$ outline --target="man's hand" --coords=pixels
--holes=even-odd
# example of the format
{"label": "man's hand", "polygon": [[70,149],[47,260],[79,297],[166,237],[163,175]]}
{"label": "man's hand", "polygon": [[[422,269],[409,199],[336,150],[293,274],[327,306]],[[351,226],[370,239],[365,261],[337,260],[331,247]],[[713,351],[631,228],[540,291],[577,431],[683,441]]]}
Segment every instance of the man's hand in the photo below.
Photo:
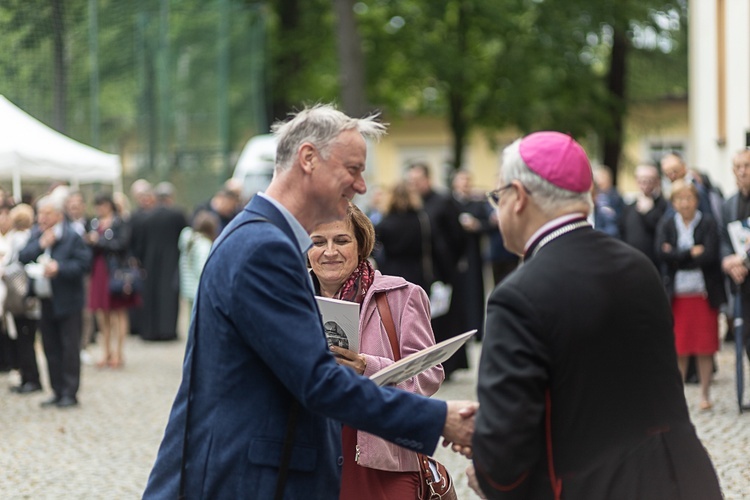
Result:
{"label": "man's hand", "polygon": [[48,260],[44,265],[44,277],[49,278],[53,278],[58,275],[59,269],[59,263],[55,260]]}
{"label": "man's hand", "polygon": [[463,446],[456,444],[452,444],[444,440],[443,442],[443,446],[446,447],[450,445],[453,452],[458,453],[462,455],[468,459],[473,459],[473,448],[470,446]]}
{"label": "man's hand", "polygon": [[743,283],[748,274],[748,269],[744,264],[742,256],[734,254],[726,257],[722,260],[722,270],[738,285]]}
{"label": "man's hand", "polygon": [[636,205],[635,203],[636,211],[641,214],[644,214],[650,211],[654,206],[654,199],[639,192],[639,194],[636,199]]}
{"label": "man's hand", "polygon": [[51,228],[44,231],[41,235],[39,239],[39,244],[41,249],[46,249],[52,246],[56,243],[57,239],[52,228]]}
{"label": "man's hand", "polygon": [[468,482],[469,487],[482,499],[486,499],[487,498],[482,491],[477,480],[475,469],[472,463],[467,467],[466,471]]}
{"label": "man's hand", "polygon": [[444,446],[450,444],[454,446],[470,447],[474,429],[474,415],[476,414],[479,404],[473,401],[447,401],[448,410],[444,427],[442,434],[444,438]]}

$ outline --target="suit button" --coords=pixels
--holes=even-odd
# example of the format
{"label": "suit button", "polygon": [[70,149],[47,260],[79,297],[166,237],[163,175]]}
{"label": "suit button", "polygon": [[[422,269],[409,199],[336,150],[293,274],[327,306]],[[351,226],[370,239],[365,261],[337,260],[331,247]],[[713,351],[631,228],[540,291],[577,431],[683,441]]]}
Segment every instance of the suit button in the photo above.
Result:
{"label": "suit button", "polygon": [[337,464],[340,466],[342,466],[344,462],[344,460],[343,456],[339,456],[337,460]]}

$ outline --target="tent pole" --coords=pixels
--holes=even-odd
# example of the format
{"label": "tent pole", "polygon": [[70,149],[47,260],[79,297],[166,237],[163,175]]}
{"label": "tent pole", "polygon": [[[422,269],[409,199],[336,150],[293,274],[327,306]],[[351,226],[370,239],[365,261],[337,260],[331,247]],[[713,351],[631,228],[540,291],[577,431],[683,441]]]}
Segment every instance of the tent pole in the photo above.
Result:
{"label": "tent pole", "polygon": [[14,201],[20,204],[22,195],[21,189],[21,185],[20,166],[15,164],[13,171],[12,188]]}
{"label": "tent pole", "polygon": [[113,191],[116,192],[123,193],[123,186],[122,177],[120,173],[115,179],[113,185]]}

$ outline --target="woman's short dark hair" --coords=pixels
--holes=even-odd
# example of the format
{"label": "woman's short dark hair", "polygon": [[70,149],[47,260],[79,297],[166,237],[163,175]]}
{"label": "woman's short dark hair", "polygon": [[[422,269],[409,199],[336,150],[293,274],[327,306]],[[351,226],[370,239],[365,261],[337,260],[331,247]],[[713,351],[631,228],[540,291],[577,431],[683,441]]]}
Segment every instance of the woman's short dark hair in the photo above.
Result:
{"label": "woman's short dark hair", "polygon": [[370,219],[354,204],[350,202],[347,211],[346,219],[353,232],[358,245],[358,258],[360,263],[369,257],[373,249],[375,242],[375,232],[374,227]]}
{"label": "woman's short dark hair", "polygon": [[192,225],[192,229],[197,232],[204,235],[212,241],[218,236],[219,222],[218,216],[212,212],[207,210],[200,210],[194,217]]}
{"label": "woman's short dark hair", "polygon": [[118,213],[118,209],[114,202],[112,195],[108,193],[100,193],[95,196],[94,201],[95,206],[106,204],[110,205],[111,209],[113,213]]}

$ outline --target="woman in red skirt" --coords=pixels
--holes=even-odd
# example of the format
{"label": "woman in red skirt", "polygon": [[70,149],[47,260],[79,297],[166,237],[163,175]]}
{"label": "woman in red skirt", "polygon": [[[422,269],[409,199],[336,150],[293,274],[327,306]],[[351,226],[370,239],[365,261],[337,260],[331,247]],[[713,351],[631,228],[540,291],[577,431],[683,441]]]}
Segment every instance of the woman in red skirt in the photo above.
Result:
{"label": "woman in red skirt", "polygon": [[[96,195],[94,202],[97,217],[92,220],[90,229],[84,240],[93,248],[93,258],[88,305],[91,310],[95,312],[102,339],[103,356],[96,366],[102,367],[121,368],[124,362],[123,349],[128,327],[127,309],[140,304],[140,297],[137,293],[117,294],[111,292],[109,284],[111,267],[128,258],[130,235],[129,226],[119,217],[112,197],[108,194]],[[110,346],[114,338],[114,349]]]}
{"label": "woman in red skirt", "polygon": [[713,356],[718,350],[718,309],[726,299],[719,257],[719,237],[717,225],[710,215],[698,210],[699,196],[696,186],[690,182],[676,181],[672,184],[671,201],[676,213],[662,221],[657,234],[657,250],[659,257],[665,265],[664,274],[665,284],[672,301],[675,339],[679,367],[684,381],[690,354],[696,356],[702,399],[699,408],[706,410],[712,407],[709,390],[713,367]]}

